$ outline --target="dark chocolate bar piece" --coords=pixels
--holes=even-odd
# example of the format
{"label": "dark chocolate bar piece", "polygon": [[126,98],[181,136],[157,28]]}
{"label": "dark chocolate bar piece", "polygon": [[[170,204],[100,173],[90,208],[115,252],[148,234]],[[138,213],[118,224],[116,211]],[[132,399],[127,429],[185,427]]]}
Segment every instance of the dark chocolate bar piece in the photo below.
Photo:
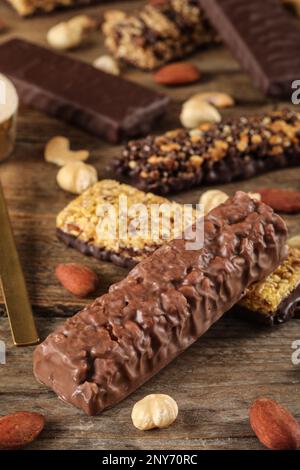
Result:
{"label": "dark chocolate bar piece", "polygon": [[115,143],[135,135],[147,133],[158,117],[164,113],[169,100],[166,96],[157,93],[130,81],[103,72],[90,65],[44,48],[19,39],[14,39],[0,45],[0,72],[11,78],[15,85],[22,101],[26,104],[67,121],[108,140]]}
{"label": "dark chocolate bar piece", "polygon": [[209,213],[204,220],[204,246],[200,249],[187,249],[186,239],[174,240],[164,245],[136,266],[124,280],[110,287],[109,292],[56,329],[34,352],[34,374],[38,380],[54,390],[62,399],[82,409],[90,415],[94,415],[122,400],[145,382],[187,348],[240,299],[247,288],[269,275],[287,255],[285,243],[287,232],[284,221],[269,207],[253,199],[240,191],[232,198]]}
{"label": "dark chocolate bar piece", "polygon": [[180,129],[168,132],[160,136],[149,136],[143,139],[132,141],[128,143],[119,157],[115,159],[115,166],[117,173],[144,191],[150,191],[163,194],[189,189],[195,186],[226,183],[240,179],[247,179],[264,172],[285,167],[300,165],[300,113],[289,110],[281,110],[255,116],[234,118],[219,124],[205,124],[194,130]]}
{"label": "dark chocolate bar piece", "polygon": [[102,29],[105,36],[105,43],[115,57],[142,69],[151,70],[168,62],[185,56],[193,52],[196,48],[216,42],[216,34],[209,24],[197,0],[166,0],[157,5],[144,4],[140,9],[130,13],[126,13],[119,10],[108,10],[105,14],[105,18]]}
{"label": "dark chocolate bar piece", "polygon": [[248,290],[246,295],[232,310],[245,318],[256,320],[265,324],[272,325],[285,322],[294,317],[300,306],[300,250],[290,247],[288,256],[278,268],[270,275],[265,279],[252,285]]}
{"label": "dark chocolate bar piece", "polygon": [[300,28],[278,0],[198,0],[201,6],[207,15],[211,23],[245,70],[249,73],[254,83],[258,87],[266,94],[276,97],[285,97],[290,98],[292,91],[292,82],[300,77]]}
{"label": "dark chocolate bar piece", "polygon": [[[190,218],[183,216],[183,205],[150,193],[145,193],[131,186],[123,184],[113,180],[101,180],[70,203],[58,214],[56,224],[58,237],[61,241],[87,255],[91,255],[99,259],[112,262],[123,267],[132,267],[140,261],[148,256],[163,244],[181,234],[182,230],[181,223],[176,227],[175,213],[182,214],[182,219],[186,228],[196,221],[196,211],[191,211]],[[119,225],[117,229],[115,235],[110,233],[110,224],[106,224],[107,212],[102,209],[108,204],[114,208],[116,214],[120,213],[120,197],[126,198],[128,215],[127,225],[134,224],[135,212],[130,217],[130,210],[133,206],[142,205],[148,211],[148,228],[146,236],[138,232],[133,234],[126,230],[125,236],[119,237]],[[163,212],[165,214],[168,206],[171,217],[164,221]],[[161,207],[159,212],[151,211],[154,205]],[[151,224],[156,230],[150,233]],[[99,227],[105,226],[103,230],[99,231]],[[120,224],[118,218],[116,226]]]}
{"label": "dark chocolate bar piece", "polygon": [[10,5],[22,16],[28,16],[32,15],[37,12],[43,12],[47,13],[52,11],[58,8],[63,8],[90,5],[94,3],[100,3],[102,0],[7,0]]}

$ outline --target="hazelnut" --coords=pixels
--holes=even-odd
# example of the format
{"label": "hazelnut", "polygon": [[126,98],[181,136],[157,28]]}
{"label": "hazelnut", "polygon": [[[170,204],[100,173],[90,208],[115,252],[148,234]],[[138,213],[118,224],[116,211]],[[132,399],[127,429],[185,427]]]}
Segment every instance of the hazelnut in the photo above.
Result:
{"label": "hazelnut", "polygon": [[98,181],[97,170],[92,166],[79,161],[76,162],[68,163],[60,169],[57,175],[57,182],[60,187],[64,190],[76,194],[80,194],[82,193]]}
{"label": "hazelnut", "polygon": [[150,394],[145,397],[134,405],[131,417],[135,427],[140,430],[149,430],[155,428],[165,428],[171,425],[176,420],[178,413],[178,406],[174,399],[167,395],[163,394]]}
{"label": "hazelnut", "polygon": [[287,245],[292,248],[296,248],[300,249],[300,234],[297,235],[292,237],[287,240]]}

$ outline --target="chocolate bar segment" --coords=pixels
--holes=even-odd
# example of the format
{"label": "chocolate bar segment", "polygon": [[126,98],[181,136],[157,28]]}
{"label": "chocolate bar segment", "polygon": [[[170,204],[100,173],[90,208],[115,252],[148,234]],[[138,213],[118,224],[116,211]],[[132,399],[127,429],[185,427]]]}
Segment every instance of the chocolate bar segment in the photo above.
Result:
{"label": "chocolate bar segment", "polygon": [[272,325],[285,322],[292,318],[300,307],[300,250],[290,247],[288,256],[280,266],[269,276],[264,280],[254,284],[249,288],[245,297],[235,306],[233,310],[242,316],[251,319],[257,320],[262,323]]}
{"label": "chocolate bar segment", "polygon": [[15,85],[23,102],[28,105],[69,122],[108,140],[114,143],[130,137],[148,132],[158,117],[164,113],[169,100],[166,96],[161,95],[137,84],[98,70],[92,66],[82,62],[19,39],[14,39],[0,45],[0,72],[10,77]]}
{"label": "chocolate bar segment", "polygon": [[299,79],[300,73],[300,28],[278,0],[199,0],[199,3],[207,15],[211,23],[245,70],[249,73],[254,83],[258,87],[266,94],[276,97],[286,97],[290,99],[293,81]]}
{"label": "chocolate bar segment", "polygon": [[[157,249],[161,245],[179,236],[184,228],[180,222],[176,228],[176,213],[187,229],[196,219],[196,211],[192,210],[184,216],[184,206],[151,193],[145,193],[132,187],[113,180],[102,180],[74,200],[58,214],[56,226],[58,238],[68,245],[75,248],[85,254],[126,267],[132,267]],[[148,216],[146,231],[144,234],[142,227],[137,226],[135,232],[130,229],[135,227],[138,215],[134,209],[138,205],[142,205],[147,210]],[[117,216],[115,228],[115,234],[111,232],[113,222],[109,220],[108,204]],[[126,231],[123,236],[120,230],[120,223],[124,222],[123,216],[127,216]],[[169,217],[165,218],[163,214],[167,214],[169,209]],[[160,207],[159,211],[153,209]]]}
{"label": "chocolate bar segment", "polygon": [[110,287],[109,292],[63,324],[34,351],[34,374],[38,380],[54,390],[62,399],[82,409],[90,415],[94,415],[122,400],[187,348],[240,299],[246,289],[272,272],[286,256],[285,242],[287,233],[285,222],[267,206],[240,192],[232,198],[209,213],[204,220],[204,247],[196,250],[187,249],[186,240],[174,240],[164,245],[136,266],[124,280]]}
{"label": "chocolate bar segment", "polygon": [[95,3],[100,3],[102,0],[7,0],[10,5],[22,16],[29,16],[34,14],[37,12],[43,12],[47,13],[52,11],[58,8],[63,8],[80,6],[89,5]]}
{"label": "chocolate bar segment", "polygon": [[167,0],[156,6],[147,4],[133,13],[125,13],[119,10],[114,10],[106,12],[102,30],[105,36],[105,44],[116,57],[142,69],[153,69],[175,59],[181,58],[192,52],[197,48],[215,42],[216,34],[206,20],[197,0]]}
{"label": "chocolate bar segment", "polygon": [[219,124],[205,124],[194,130],[180,129],[168,132],[160,136],[149,136],[144,139],[129,142],[122,152],[121,156],[115,159],[115,167],[118,174],[128,179],[135,185],[143,190],[164,194],[171,192],[176,192],[196,186],[213,184],[226,183],[240,179],[246,179],[267,171],[292,166],[298,166],[300,162],[300,113],[289,110],[281,110],[255,116],[235,118]]}

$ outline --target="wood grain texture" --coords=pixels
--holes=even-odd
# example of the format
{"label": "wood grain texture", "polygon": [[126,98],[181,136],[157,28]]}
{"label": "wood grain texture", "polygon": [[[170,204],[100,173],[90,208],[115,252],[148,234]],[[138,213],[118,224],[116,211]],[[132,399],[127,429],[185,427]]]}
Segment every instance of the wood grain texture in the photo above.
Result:
{"label": "wood grain texture", "polygon": [[[32,373],[32,348],[14,348],[11,342],[7,320],[4,316],[0,321],[0,339],[7,343],[7,365],[0,365],[1,415],[23,409],[41,412],[47,416],[47,426],[39,440],[32,444],[31,449],[261,449],[249,426],[247,415],[249,404],[260,395],[266,395],[281,401],[300,419],[299,395],[300,391],[299,367],[291,364],[291,342],[300,338],[300,320],[295,320],[284,326],[271,330],[254,326],[233,318],[224,318],[190,349],[123,403],[95,418],[85,417],[82,413],[58,400],[54,394],[35,382]],[[70,315],[87,304],[90,300],[77,300],[65,291],[55,279],[54,268],[60,262],[82,262],[96,269],[102,281],[99,295],[107,290],[109,285],[123,278],[127,271],[110,264],[87,258],[59,243],[55,236],[55,216],[73,198],[58,188],[55,181],[57,167],[43,161],[43,148],[48,139],[56,135],[64,135],[70,138],[74,148],[87,148],[91,150],[91,163],[97,167],[100,178],[114,176],[108,168],[112,157],[120,151],[120,147],[110,145],[71,126],[30,109],[21,106],[18,123],[18,140],[14,154],[8,161],[0,165],[0,173],[32,302],[42,338],[63,320],[59,317]],[[181,103],[193,93],[210,90],[224,91],[234,96],[237,101],[237,107],[222,113],[226,115],[253,112],[271,107],[275,104],[272,100],[266,100],[254,87],[225,48],[219,47],[196,53],[189,59],[203,71],[203,81],[190,86],[165,89],[154,84],[151,74],[128,68],[123,71],[124,76],[169,94],[174,99],[165,120],[157,125],[156,133],[179,126],[178,116]],[[146,393],[169,393],[178,401],[180,411],[178,420],[170,429],[143,433],[133,428],[130,418],[131,408],[135,401]],[[25,20],[19,19],[12,10],[1,2],[0,16],[8,25],[8,31],[0,36],[0,41],[17,36],[45,45],[46,31],[53,25],[77,13],[72,10]],[[270,173],[247,181],[221,186],[231,195],[238,189],[253,191],[259,187],[273,186],[299,188],[300,169],[291,169]],[[90,62],[104,52],[101,35],[90,48],[72,52],[71,55]],[[174,199],[181,202],[196,202],[205,187],[175,195]],[[292,236],[300,231],[300,216],[286,217]],[[113,7],[131,9],[142,4],[136,1],[113,2]],[[99,18],[107,5],[85,9]],[[0,314],[4,314],[3,300],[0,296]]]}

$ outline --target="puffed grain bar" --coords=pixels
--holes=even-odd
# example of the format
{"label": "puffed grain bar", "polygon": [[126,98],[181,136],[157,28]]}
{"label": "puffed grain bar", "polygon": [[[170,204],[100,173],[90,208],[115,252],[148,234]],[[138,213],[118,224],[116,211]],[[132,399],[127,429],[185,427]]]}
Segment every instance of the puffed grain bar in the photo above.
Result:
{"label": "puffed grain bar", "polygon": [[63,8],[80,6],[89,5],[95,3],[100,3],[102,0],[7,0],[10,5],[17,11],[19,15],[24,16],[30,16],[38,12],[48,13],[58,8]]}
{"label": "puffed grain bar", "polygon": [[143,139],[131,141],[126,146],[119,157],[115,159],[115,167],[118,175],[129,179],[131,183],[143,190],[163,194],[179,191],[202,185],[225,183],[240,179],[247,179],[264,172],[291,166],[300,166],[300,113],[290,110],[280,110],[249,117],[243,117],[235,118],[219,124],[205,124],[191,131],[184,129],[180,129],[168,132],[161,136],[149,136]]}
{"label": "puffed grain bar", "polygon": [[[185,226],[195,223],[196,211],[192,210],[186,214],[186,220],[183,216],[184,206],[168,199],[149,193],[142,192],[131,186],[112,180],[101,180],[74,200],[58,214],[56,224],[58,237],[61,241],[87,255],[91,255],[99,259],[112,262],[123,267],[132,267],[154,251],[163,244],[181,234],[182,230],[181,224],[176,228],[175,213],[179,214]],[[120,236],[119,225],[120,217],[116,218],[116,227],[115,234],[110,233],[111,224],[106,224],[108,213],[105,208],[109,203],[117,215],[120,213],[125,215],[125,209],[128,214],[127,224],[129,229],[136,215],[131,209],[134,205],[141,204],[148,210],[148,228],[146,236],[140,231],[131,234],[130,230],[126,230],[125,236]],[[165,214],[168,206],[170,213],[170,218],[164,221],[163,212]],[[155,206],[160,206],[161,211],[152,210]],[[152,226],[154,230],[150,231]]]}
{"label": "puffed grain bar", "polygon": [[105,36],[105,44],[115,57],[142,69],[149,70],[156,68],[172,60],[186,56],[199,47],[212,43],[216,40],[216,35],[205,18],[197,0],[168,0],[157,6],[147,4],[134,13],[125,13],[119,10],[111,10],[106,13],[102,29]]}
{"label": "puffed grain bar", "polygon": [[34,352],[34,374],[38,380],[54,390],[62,399],[82,409],[90,415],[94,415],[124,399],[186,349],[242,297],[244,291],[254,283],[261,280],[273,272],[286,256],[286,242],[287,231],[284,221],[269,207],[239,191],[235,196],[209,213],[204,220],[204,244],[202,249],[194,250],[187,249],[186,240],[174,240],[164,245],[136,266],[124,280],[110,287],[108,292],[55,330]]}
{"label": "puffed grain bar", "polygon": [[272,325],[285,322],[294,317],[300,306],[300,250],[290,247],[288,256],[276,270],[265,279],[252,285],[249,289],[245,297],[235,306],[233,310],[242,316],[265,324]]}

